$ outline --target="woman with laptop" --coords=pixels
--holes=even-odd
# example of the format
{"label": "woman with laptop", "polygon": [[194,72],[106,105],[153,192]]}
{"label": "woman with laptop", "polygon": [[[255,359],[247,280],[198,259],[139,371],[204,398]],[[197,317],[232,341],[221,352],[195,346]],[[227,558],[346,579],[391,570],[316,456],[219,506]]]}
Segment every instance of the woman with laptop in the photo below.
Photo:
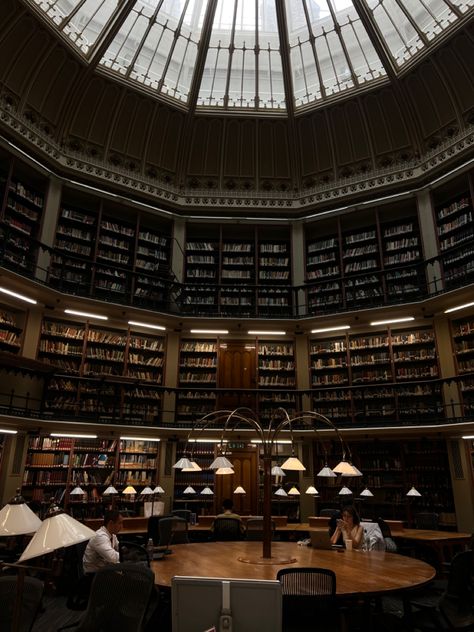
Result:
{"label": "woman with laptop", "polygon": [[364,530],[360,523],[360,519],[358,514],[354,507],[350,506],[343,509],[341,518],[337,519],[336,524],[336,528],[331,538],[331,544],[340,544],[341,536],[346,549],[354,548],[355,549],[360,548],[364,540]]}

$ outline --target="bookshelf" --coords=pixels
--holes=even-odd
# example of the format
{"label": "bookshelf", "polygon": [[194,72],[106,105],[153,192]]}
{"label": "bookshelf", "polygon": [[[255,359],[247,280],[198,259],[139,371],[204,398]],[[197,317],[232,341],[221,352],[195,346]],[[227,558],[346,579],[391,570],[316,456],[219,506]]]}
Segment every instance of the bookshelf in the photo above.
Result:
{"label": "bookshelf", "polygon": [[118,223],[116,218],[103,214],[100,220],[94,280],[94,292],[99,295],[104,294],[111,295],[120,300],[120,296],[123,296],[130,292],[131,277],[128,273],[133,267],[135,244],[136,226],[122,221]]}
{"label": "bookshelf", "polygon": [[433,192],[433,200],[438,239],[439,252],[442,257],[444,281],[447,288],[454,287],[465,284],[467,280],[472,280],[474,273],[474,255],[473,240],[474,236],[472,187],[471,176],[468,174],[454,180],[443,188]]}
{"label": "bookshelf", "polygon": [[292,304],[291,289],[291,254],[289,241],[277,240],[261,240],[258,244],[258,257],[257,261],[258,271],[257,304],[259,316],[270,316],[281,313],[287,313]]}
{"label": "bookshelf", "polygon": [[170,259],[170,240],[167,234],[148,227],[140,220],[137,236],[136,256],[134,266],[135,273],[133,287],[133,299],[135,304],[139,305],[162,304],[166,302],[166,282],[170,277],[169,263]]}
{"label": "bookshelf", "polygon": [[349,424],[360,420],[399,421],[406,419],[424,419],[444,413],[441,389],[436,379],[439,375],[434,332],[431,327],[409,329],[388,329],[377,333],[345,334],[332,338],[320,338],[311,340],[309,349],[313,407],[328,417]]}
{"label": "bookshelf", "polygon": [[308,225],[306,232],[306,277],[308,309],[314,313],[336,312],[339,307],[366,307],[392,302],[406,296],[414,298],[426,282],[419,265],[422,261],[421,240],[416,206],[413,200],[363,211],[336,219],[318,221],[315,227]]}
{"label": "bookshelf", "polygon": [[0,307],[0,350],[10,352],[15,354],[19,352],[21,347],[21,341],[22,329],[17,324],[17,316],[11,312]]}
{"label": "bookshelf", "polygon": [[272,389],[272,393],[263,393],[258,395],[258,410],[260,419],[269,422],[273,414],[278,407],[284,407],[290,415],[296,413],[296,396],[290,392],[296,388],[296,367],[295,348],[293,342],[258,340],[257,345],[258,368],[257,383],[259,389]]}
{"label": "bookshelf", "polygon": [[[343,303],[341,275],[340,244],[340,238],[339,233],[330,232],[322,238],[306,240],[306,282],[312,284],[318,282],[317,285],[310,285],[308,292],[308,305],[309,309],[323,310],[335,308]],[[331,225],[328,230],[334,230]]]}
{"label": "bookshelf", "polygon": [[94,247],[97,233],[97,213],[81,209],[71,205],[63,203],[58,220],[54,247],[55,251],[51,258],[50,267],[50,279],[53,286],[70,289],[79,287],[84,291],[89,291],[91,280],[91,268],[90,263],[95,257]]}
{"label": "bookshelf", "polygon": [[124,331],[95,326],[89,323],[81,324],[71,321],[63,321],[44,318],[38,350],[38,358],[59,368],[58,372],[48,383],[46,389],[45,406],[47,410],[107,419],[123,418],[130,422],[151,421],[159,417],[161,410],[161,392],[155,388],[162,384],[164,365],[164,337],[138,333],[129,329]]}
{"label": "bookshelf", "polygon": [[73,446],[73,439],[67,438],[29,437],[26,461],[24,469],[22,489],[22,493],[26,500],[38,503],[45,501],[49,498],[53,498],[64,505],[67,488],[70,483],[70,469]]}
{"label": "bookshelf", "polygon": [[453,341],[456,364],[457,375],[461,377],[459,384],[462,402],[462,414],[466,417],[472,417],[474,413],[474,317],[470,317],[453,321],[452,326]]}
{"label": "bookshelf", "polygon": [[255,241],[225,240],[222,244],[220,279],[220,296],[219,301],[221,314],[226,316],[237,315],[250,315],[254,313],[255,307],[256,266],[255,261]]}
{"label": "bookshelf", "polygon": [[198,312],[217,311],[217,289],[219,265],[219,241],[211,229],[209,238],[202,237],[200,232],[193,237],[188,233],[188,238],[185,249],[185,273],[184,302],[185,306],[192,305]]}
{"label": "bookshelf", "polygon": [[159,468],[159,442],[155,442],[142,440],[121,440],[119,446],[119,462],[116,477],[116,483],[120,486],[134,485],[141,486],[150,485],[158,480]]}
{"label": "bookshelf", "polygon": [[25,177],[20,177],[15,174],[3,182],[6,190],[5,201],[2,214],[2,220],[5,227],[3,253],[3,260],[12,266],[28,271],[34,264],[36,255],[36,248],[34,244],[38,237],[43,213],[44,197],[43,191],[34,187]]}
{"label": "bookshelf", "polygon": [[182,390],[177,394],[176,411],[176,421],[193,422],[216,408],[216,397],[215,388],[217,384],[217,356],[218,344],[215,340],[195,339],[181,339],[180,344],[178,379],[178,384]]}
{"label": "bookshelf", "polygon": [[419,232],[418,222],[412,216],[401,220],[381,223],[383,267],[385,271],[385,291],[387,296],[408,299],[417,297],[423,284],[419,264],[422,260],[421,239]]}

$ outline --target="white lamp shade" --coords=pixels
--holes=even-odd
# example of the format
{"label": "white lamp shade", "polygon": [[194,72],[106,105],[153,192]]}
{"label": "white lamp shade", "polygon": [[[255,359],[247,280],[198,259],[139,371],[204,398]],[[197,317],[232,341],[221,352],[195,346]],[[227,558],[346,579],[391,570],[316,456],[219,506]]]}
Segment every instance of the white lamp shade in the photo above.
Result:
{"label": "white lamp shade", "polygon": [[275,495],[282,496],[286,497],[288,495],[286,491],[282,488],[281,487],[275,491]]}
{"label": "white lamp shade", "polygon": [[216,475],[225,475],[234,474],[234,471],[232,467],[219,467],[215,472]]}
{"label": "white lamp shade", "polygon": [[297,457],[292,456],[287,459],[280,467],[284,470],[301,471],[305,471],[306,469],[305,467]]}
{"label": "white lamp shade", "polygon": [[105,491],[103,492],[103,496],[112,495],[117,495],[118,493],[118,492],[115,487],[111,486],[107,487]]}
{"label": "white lamp shade", "polygon": [[25,502],[20,504],[6,504],[0,511],[0,536],[12,536],[33,533],[38,530],[42,522],[27,505]]}
{"label": "white lamp shade", "polygon": [[287,475],[286,474],[280,466],[273,466],[271,470],[271,475],[274,476],[278,476],[282,477]]}
{"label": "white lamp shade", "polygon": [[237,486],[233,492],[233,494],[246,494],[246,492],[242,486]]}
{"label": "white lamp shade", "polygon": [[196,493],[193,487],[192,486],[188,486],[183,492],[183,494],[194,494]]}
{"label": "white lamp shade", "polygon": [[417,491],[413,485],[412,488],[408,491],[406,495],[408,496],[421,497],[421,493],[418,490]]}
{"label": "white lamp shade", "polygon": [[201,495],[214,495],[212,490],[207,486],[201,491]]}
{"label": "white lamp shade", "polygon": [[209,469],[215,469],[215,470],[227,468],[233,469],[233,465],[232,464],[226,457],[221,455],[221,456],[216,457],[215,459],[209,467]]}
{"label": "white lamp shade", "polygon": [[352,493],[352,492],[348,487],[344,486],[343,486],[339,492],[339,495],[351,495]]}
{"label": "white lamp shade", "polygon": [[146,486],[141,492],[141,495],[151,495],[154,493],[150,486]]}
{"label": "white lamp shade", "polygon": [[134,487],[130,485],[129,485],[123,490],[122,494],[125,495],[132,495],[137,493]]}
{"label": "white lamp shade", "polygon": [[86,541],[94,536],[96,532],[64,513],[60,513],[56,515],[45,519],[29,543],[19,560],[21,562],[52,552],[60,548],[66,547]]}
{"label": "white lamp shade", "polygon": [[360,494],[360,496],[367,497],[372,497],[375,495],[366,487]]}
{"label": "white lamp shade", "polygon": [[338,476],[334,472],[329,466],[325,465],[320,471],[317,475],[319,477],[324,477],[329,478],[329,477],[333,478]]}
{"label": "white lamp shade", "polygon": [[342,460],[337,466],[333,468],[333,473],[339,474],[343,476],[354,477],[362,476],[362,473],[350,463],[348,461]]}
{"label": "white lamp shade", "polygon": [[173,468],[178,469],[190,468],[193,469],[191,461],[187,457],[183,457],[177,461],[173,466]]}
{"label": "white lamp shade", "polygon": [[317,495],[319,493],[317,489],[313,486],[310,486],[306,489],[305,494],[313,495]]}
{"label": "white lamp shade", "polygon": [[183,472],[187,472],[202,471],[202,469],[198,464],[197,462],[193,461],[191,461],[191,466],[190,468],[186,468],[188,467],[182,469]]}
{"label": "white lamp shade", "polygon": [[84,491],[79,487],[81,486],[76,486],[70,493],[70,495],[84,495]]}
{"label": "white lamp shade", "polygon": [[165,491],[162,487],[158,485],[158,487],[157,485],[153,491],[154,494],[164,494],[165,492]]}
{"label": "white lamp shade", "polygon": [[296,496],[300,495],[300,493],[298,489],[294,486],[288,491],[288,495]]}

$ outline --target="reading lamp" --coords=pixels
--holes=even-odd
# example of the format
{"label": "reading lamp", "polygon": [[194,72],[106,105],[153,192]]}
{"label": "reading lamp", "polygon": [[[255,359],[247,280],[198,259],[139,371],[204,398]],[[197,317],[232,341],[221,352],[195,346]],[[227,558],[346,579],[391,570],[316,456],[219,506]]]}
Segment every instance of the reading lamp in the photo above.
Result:
{"label": "reading lamp", "polygon": [[14,497],[3,508],[0,512],[0,536],[14,536],[32,533],[38,530],[42,522],[38,517],[27,505],[25,499],[21,496],[19,488]]}
{"label": "reading lamp", "polygon": [[[21,625],[21,617],[25,574],[30,567],[21,563],[52,552],[56,550],[86,541],[95,535],[94,531],[76,520],[54,505],[50,507],[44,521],[40,521],[26,505],[24,499],[17,495],[2,511],[2,520],[0,520],[1,535],[19,535],[35,531],[35,534],[20,557],[17,563],[9,566],[18,570],[17,581],[17,588],[13,614],[12,632],[19,632]],[[21,515],[26,517],[25,524],[17,523]],[[10,507],[23,507],[12,511]],[[31,517],[30,513],[35,517],[36,521]]]}

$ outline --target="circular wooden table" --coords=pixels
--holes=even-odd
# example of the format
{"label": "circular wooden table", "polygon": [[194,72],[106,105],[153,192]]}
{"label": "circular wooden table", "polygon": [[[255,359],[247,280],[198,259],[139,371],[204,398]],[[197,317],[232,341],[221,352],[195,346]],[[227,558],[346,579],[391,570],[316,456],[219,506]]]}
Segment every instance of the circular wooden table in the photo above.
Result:
{"label": "circular wooden table", "polygon": [[250,564],[238,560],[241,558],[261,556],[262,542],[215,542],[172,545],[172,553],[160,561],[152,562],[151,567],[155,575],[155,583],[162,587],[170,587],[172,578],[177,575],[184,576],[223,578],[273,580],[280,568],[313,567],[321,567],[333,570],[336,574],[337,596],[357,596],[378,595],[422,586],[434,578],[436,572],[434,568],[419,560],[393,553],[337,550],[321,550],[286,542],[272,542],[272,556],[296,558],[294,563],[281,565],[271,564]]}

